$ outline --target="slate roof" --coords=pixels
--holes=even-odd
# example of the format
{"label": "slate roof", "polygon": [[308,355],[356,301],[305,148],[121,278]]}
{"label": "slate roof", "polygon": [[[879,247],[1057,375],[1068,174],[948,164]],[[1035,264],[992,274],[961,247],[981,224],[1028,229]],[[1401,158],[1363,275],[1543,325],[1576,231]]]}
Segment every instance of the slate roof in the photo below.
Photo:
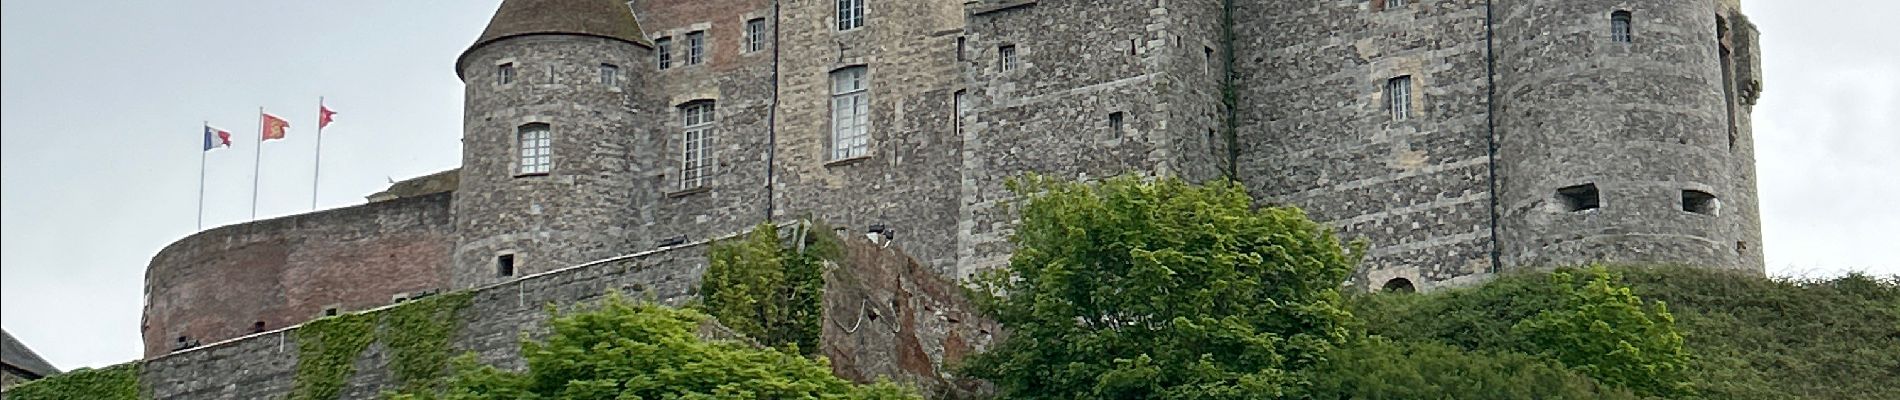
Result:
{"label": "slate roof", "polygon": [[7,366],[28,372],[43,377],[58,374],[60,371],[13,337],[10,333],[0,330],[0,336],[4,336],[0,343],[0,362]]}
{"label": "slate roof", "polygon": [[504,0],[482,34],[470,48],[475,48],[494,41],[510,37],[537,34],[575,34],[616,39],[651,47],[630,7],[620,0]]}

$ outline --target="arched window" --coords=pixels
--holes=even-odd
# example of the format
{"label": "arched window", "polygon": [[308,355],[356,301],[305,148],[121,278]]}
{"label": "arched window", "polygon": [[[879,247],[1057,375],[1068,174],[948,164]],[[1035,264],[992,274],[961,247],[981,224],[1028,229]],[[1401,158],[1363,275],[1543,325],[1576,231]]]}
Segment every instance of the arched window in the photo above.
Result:
{"label": "arched window", "polygon": [[1388,281],[1382,286],[1381,291],[1385,292],[1400,293],[1413,293],[1417,290],[1414,285],[1409,279],[1403,278],[1395,278]]}
{"label": "arched window", "polygon": [[543,123],[531,123],[519,127],[517,132],[519,153],[518,175],[548,174],[551,170],[552,146],[550,125]]}
{"label": "arched window", "polygon": [[1633,40],[1632,27],[1632,16],[1630,11],[1622,10],[1612,12],[1611,17],[1612,38],[1615,43],[1631,43]]}
{"label": "arched window", "polygon": [[696,101],[680,106],[683,127],[680,181],[680,190],[695,189],[705,186],[713,157],[711,147],[713,142],[712,138],[715,130],[715,103],[711,101]]}

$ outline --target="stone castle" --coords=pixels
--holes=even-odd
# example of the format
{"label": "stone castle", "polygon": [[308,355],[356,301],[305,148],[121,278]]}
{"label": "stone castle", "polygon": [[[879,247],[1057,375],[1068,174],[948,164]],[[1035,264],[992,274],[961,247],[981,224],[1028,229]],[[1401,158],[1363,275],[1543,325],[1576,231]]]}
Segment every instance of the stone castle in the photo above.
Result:
{"label": "stone castle", "polygon": [[[570,270],[566,284],[586,284],[582,268],[636,254],[670,263],[703,264],[703,252],[667,254],[769,220],[819,219],[902,249],[927,269],[952,279],[1006,264],[1013,219],[1005,180],[1029,172],[1081,180],[1120,174],[1237,180],[1265,203],[1297,205],[1349,237],[1372,244],[1353,284],[1363,290],[1431,290],[1511,269],[1608,261],[1763,270],[1750,113],[1761,88],[1757,34],[1734,0],[1488,0],[1440,1],[1374,0],[691,0],[504,0],[490,24],[453,65],[467,88],[461,168],[396,184],[363,205],[217,228],[182,239],[156,254],[148,269],[143,331],[147,358],[284,328],[324,315],[370,309],[439,291],[498,287],[530,277]],[[625,278],[684,287],[704,268],[680,267],[677,274]],[[535,294],[522,284],[494,297],[511,305]],[[282,349],[279,339],[231,346]]]}

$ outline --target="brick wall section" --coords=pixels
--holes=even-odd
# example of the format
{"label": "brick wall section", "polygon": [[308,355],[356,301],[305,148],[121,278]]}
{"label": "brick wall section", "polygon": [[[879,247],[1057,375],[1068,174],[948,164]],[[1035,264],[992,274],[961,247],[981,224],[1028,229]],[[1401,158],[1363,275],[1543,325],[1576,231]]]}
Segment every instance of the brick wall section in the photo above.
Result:
{"label": "brick wall section", "polygon": [[[1242,181],[1263,201],[1303,207],[1313,218],[1339,229],[1344,239],[1365,239],[1372,245],[1356,281],[1373,287],[1402,277],[1425,289],[1435,282],[1489,271],[1491,231],[1483,1],[1411,2],[1406,7],[1386,9],[1380,1],[1291,2],[1236,0],[1239,169]],[[1412,76],[1411,114],[1405,121],[1394,121],[1384,89],[1389,78]]]}
{"label": "brick wall section", "polygon": [[[1736,243],[1760,238],[1750,210],[1721,210],[1713,216],[1682,211],[1682,190],[1701,190],[1725,200],[1735,200],[1737,158],[1752,158],[1752,154],[1731,149],[1716,24],[1717,3],[1713,0],[1688,0],[1637,4],[1612,1],[1527,1],[1501,4],[1497,11],[1500,162],[1502,176],[1503,241],[1507,267],[1535,267],[1603,261],[1631,263],[1682,263],[1733,268],[1759,267],[1758,254],[1739,256]],[[1570,213],[1556,204],[1555,189],[1593,182],[1600,190],[1602,209]],[[1617,10],[1633,11],[1632,43],[1613,43],[1610,33],[1610,14]]]}
{"label": "brick wall section", "polygon": [[439,289],[446,285],[452,242],[449,206],[450,194],[440,193],[213,229],[177,241],[158,253],[148,267],[143,334],[146,358],[161,356],[172,351],[180,335],[204,344],[251,334],[254,322],[264,322],[267,330],[298,324],[318,316],[327,307],[358,311],[391,303],[393,295]]}

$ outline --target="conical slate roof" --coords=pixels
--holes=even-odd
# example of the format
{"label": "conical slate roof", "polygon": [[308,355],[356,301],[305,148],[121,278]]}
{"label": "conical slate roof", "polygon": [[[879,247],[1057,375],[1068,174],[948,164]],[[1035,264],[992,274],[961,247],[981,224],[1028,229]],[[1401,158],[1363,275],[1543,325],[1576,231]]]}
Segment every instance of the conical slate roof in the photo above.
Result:
{"label": "conical slate roof", "polygon": [[651,47],[629,6],[620,0],[504,0],[482,34],[468,50],[474,49],[495,41],[516,36],[543,34],[568,34],[600,37],[619,40]]}

